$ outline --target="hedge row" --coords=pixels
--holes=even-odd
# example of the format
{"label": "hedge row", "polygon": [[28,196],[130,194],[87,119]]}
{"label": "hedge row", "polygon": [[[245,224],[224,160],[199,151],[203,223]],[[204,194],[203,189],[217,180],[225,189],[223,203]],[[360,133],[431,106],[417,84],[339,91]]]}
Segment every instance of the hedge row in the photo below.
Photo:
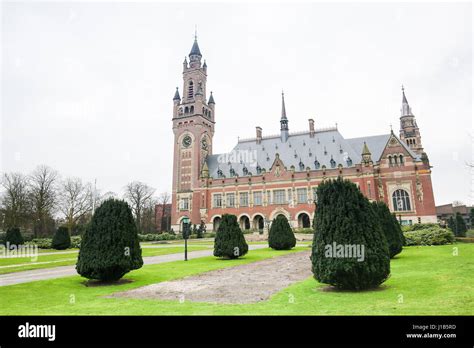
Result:
{"label": "hedge row", "polygon": [[405,241],[405,245],[409,246],[418,245],[438,245],[451,244],[455,241],[455,237],[450,229],[444,229],[437,226],[432,226],[425,229],[416,230],[407,232],[404,232]]}

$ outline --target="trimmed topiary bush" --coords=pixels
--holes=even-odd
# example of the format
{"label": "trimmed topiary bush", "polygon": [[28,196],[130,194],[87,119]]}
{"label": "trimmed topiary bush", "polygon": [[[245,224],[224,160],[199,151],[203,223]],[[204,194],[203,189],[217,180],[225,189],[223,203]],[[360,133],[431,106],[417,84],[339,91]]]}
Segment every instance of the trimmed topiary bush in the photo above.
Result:
{"label": "trimmed topiary bush", "polygon": [[315,225],[317,229],[313,237],[312,254],[312,269],[315,279],[322,283],[330,284],[341,289],[359,290],[376,287],[382,283],[390,276],[390,261],[387,242],[368,199],[364,197],[356,185],[339,177],[337,180],[329,180],[318,186],[317,193],[318,200],[315,215]]}
{"label": "trimmed topiary bush", "polygon": [[389,254],[391,259],[396,255],[400,253],[404,244],[404,239],[402,231],[399,223],[394,215],[390,211],[387,205],[383,202],[373,202],[372,205],[377,216],[383,232],[384,232],[388,244]]}
{"label": "trimmed topiary bush", "polygon": [[296,239],[291,227],[286,217],[282,215],[278,215],[275,219],[274,217],[269,233],[268,242],[270,248],[278,250],[288,250],[292,248],[296,245]]}
{"label": "trimmed topiary bush", "polygon": [[121,278],[125,274],[132,270],[141,268],[143,264],[141,248],[139,243],[137,231],[130,207],[125,201],[113,199],[109,199],[102,203],[95,212],[82,238],[81,246],[76,267],[77,272],[82,276],[91,279],[96,279],[106,281],[115,281]]}
{"label": "trimmed topiary bush", "polygon": [[8,247],[12,248],[17,247],[24,244],[24,240],[18,227],[12,227],[7,229],[5,239],[5,244],[9,246]]}
{"label": "trimmed topiary bush", "polygon": [[240,228],[235,215],[227,214],[223,214],[215,239],[214,246],[214,256],[219,257],[234,259],[244,255],[248,252],[248,247],[243,234]]}
{"label": "trimmed topiary bush", "polygon": [[52,241],[51,245],[53,249],[60,250],[64,250],[70,248],[71,244],[71,239],[68,228],[64,226],[60,226],[57,230],[52,240]]}
{"label": "trimmed topiary bush", "polygon": [[450,230],[441,228],[438,226],[426,229],[407,232],[404,231],[405,245],[409,246],[418,245],[437,245],[452,244],[455,240],[454,233]]}

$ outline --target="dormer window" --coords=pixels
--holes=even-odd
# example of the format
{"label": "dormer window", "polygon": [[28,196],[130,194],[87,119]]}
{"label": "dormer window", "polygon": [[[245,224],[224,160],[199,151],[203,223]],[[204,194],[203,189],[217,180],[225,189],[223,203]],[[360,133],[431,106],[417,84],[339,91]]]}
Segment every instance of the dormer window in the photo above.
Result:
{"label": "dormer window", "polygon": [[314,161],[315,168],[317,171],[320,167],[320,162],[317,160]]}
{"label": "dormer window", "polygon": [[336,167],[336,163],[332,157],[331,158],[330,162],[331,168],[335,168]]}
{"label": "dormer window", "polygon": [[235,176],[235,170],[232,168],[230,168],[230,176],[233,177]]}
{"label": "dormer window", "polygon": [[220,169],[218,169],[217,172],[219,178],[222,178],[224,176],[222,170]]}
{"label": "dormer window", "polygon": [[256,168],[257,174],[261,174],[261,170],[262,171],[260,166],[258,164]]}
{"label": "dormer window", "polygon": [[300,170],[303,171],[304,169],[305,168],[304,163],[303,164],[301,160],[300,159],[299,166]]}
{"label": "dormer window", "polygon": [[346,161],[348,167],[352,166],[353,163],[351,158],[349,156]]}
{"label": "dormer window", "polygon": [[244,175],[248,175],[249,172],[248,171],[247,167],[244,166],[243,169],[243,173]]}

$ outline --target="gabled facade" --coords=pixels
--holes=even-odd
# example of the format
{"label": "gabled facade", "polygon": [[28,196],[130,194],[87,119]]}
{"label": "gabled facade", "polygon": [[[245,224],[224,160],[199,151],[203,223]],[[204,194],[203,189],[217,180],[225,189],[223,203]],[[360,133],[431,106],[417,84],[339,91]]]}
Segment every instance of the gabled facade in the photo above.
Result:
{"label": "gabled facade", "polygon": [[308,119],[308,131],[290,133],[283,92],[280,122],[280,134],[265,136],[261,127],[256,127],[255,138],[241,139],[230,153],[213,154],[212,142],[215,120],[215,103],[211,92],[208,102],[206,96],[207,64],[201,65],[201,53],[196,39],[188,59],[183,64],[183,100],[176,89],[173,113],[174,148],[172,214],[172,226],[175,231],[180,231],[183,218],[190,218],[192,224],[206,223],[208,231],[217,229],[222,215],[228,213],[236,215],[242,228],[267,231],[270,222],[279,214],[285,215],[294,227],[306,228],[311,226],[315,208],[317,204],[316,189],[321,182],[341,176],[355,183],[369,199],[386,202],[404,225],[420,222],[437,222],[431,179],[431,169],[428,158],[422,147],[420,132],[403,90],[399,138],[394,133],[345,139],[336,127],[317,129],[314,119]]}

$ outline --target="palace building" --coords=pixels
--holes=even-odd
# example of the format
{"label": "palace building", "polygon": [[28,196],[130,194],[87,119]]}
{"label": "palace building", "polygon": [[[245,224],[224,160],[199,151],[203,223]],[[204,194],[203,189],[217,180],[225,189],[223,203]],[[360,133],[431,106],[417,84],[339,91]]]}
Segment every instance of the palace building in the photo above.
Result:
{"label": "palace building", "polygon": [[173,118],[174,146],[171,225],[175,231],[181,231],[183,219],[188,218],[192,224],[205,223],[208,231],[216,230],[223,214],[228,213],[236,215],[242,228],[266,231],[273,218],[280,214],[284,214],[295,228],[310,228],[317,203],[316,188],[322,181],[340,176],[355,183],[369,200],[384,201],[404,225],[422,222],[433,222],[437,221],[431,178],[431,168],[428,157],[423,148],[419,129],[403,89],[399,137],[392,131],[386,134],[353,138],[344,138],[336,127],[317,129],[314,119],[309,119],[307,131],[290,132],[283,92],[280,121],[280,135],[264,135],[262,128],[256,127],[255,138],[240,139],[230,153],[215,154],[213,144],[216,110],[213,94],[207,92],[207,65],[195,40],[188,58],[183,61],[183,94],[182,99],[177,88],[174,96]]}

